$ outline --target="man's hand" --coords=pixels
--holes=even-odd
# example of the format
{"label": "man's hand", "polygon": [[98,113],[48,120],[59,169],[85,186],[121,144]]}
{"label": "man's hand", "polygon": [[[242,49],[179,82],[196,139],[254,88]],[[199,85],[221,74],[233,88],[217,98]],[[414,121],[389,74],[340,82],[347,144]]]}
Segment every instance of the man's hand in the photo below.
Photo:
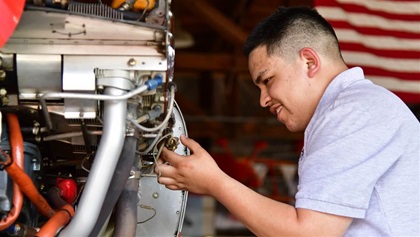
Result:
{"label": "man's hand", "polygon": [[212,196],[221,203],[239,220],[254,233],[259,236],[342,236],[350,224],[353,219],[345,217],[303,209],[295,209],[293,206],[270,199],[257,193],[235,180],[231,178],[221,170],[211,156],[197,143],[194,140],[181,136],[181,141],[185,146],[189,148],[192,154],[189,156],[182,156],[166,149],[163,150],[155,168],[155,172],[160,176],[158,179],[159,183],[163,184],[168,188],[174,190],[186,190],[194,193],[208,195]]}
{"label": "man's hand", "polygon": [[181,137],[181,141],[191,152],[191,156],[185,156],[179,155],[165,148],[162,151],[155,168],[155,173],[159,175],[158,182],[164,185],[169,189],[176,190],[185,190],[199,194],[211,195],[213,186],[217,179],[226,176],[226,175],[217,165],[214,160],[207,151],[206,151],[196,142],[192,139],[182,136]]}

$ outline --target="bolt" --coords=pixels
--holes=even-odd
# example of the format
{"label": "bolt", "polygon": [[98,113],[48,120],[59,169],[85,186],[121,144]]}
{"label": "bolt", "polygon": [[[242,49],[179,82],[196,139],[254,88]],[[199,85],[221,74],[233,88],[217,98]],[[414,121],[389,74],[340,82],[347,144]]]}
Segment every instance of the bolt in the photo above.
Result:
{"label": "bolt", "polygon": [[156,192],[155,192],[152,194],[153,198],[157,199],[159,196],[160,195]]}
{"label": "bolt", "polygon": [[6,76],[6,72],[4,70],[0,70],[0,81],[1,81],[5,80]]}
{"label": "bolt", "polygon": [[130,58],[127,63],[129,66],[134,66],[138,63],[137,62],[134,58]]}
{"label": "bolt", "polygon": [[6,97],[3,97],[2,100],[2,105],[8,105],[9,101],[10,100]]}
{"label": "bolt", "polygon": [[0,96],[6,96],[7,94],[7,90],[5,88],[1,88],[0,91]]}
{"label": "bolt", "polygon": [[170,139],[169,137],[169,141],[168,139],[165,145],[169,150],[174,151],[175,151],[179,143],[179,138],[175,137],[171,137]]}

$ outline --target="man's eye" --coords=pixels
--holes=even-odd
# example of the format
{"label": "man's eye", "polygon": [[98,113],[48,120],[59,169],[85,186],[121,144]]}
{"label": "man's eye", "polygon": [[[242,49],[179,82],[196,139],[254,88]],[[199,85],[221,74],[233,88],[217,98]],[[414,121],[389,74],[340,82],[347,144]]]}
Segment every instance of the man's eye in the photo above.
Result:
{"label": "man's eye", "polygon": [[271,79],[271,77],[266,79],[263,81],[264,86],[265,84],[266,86]]}

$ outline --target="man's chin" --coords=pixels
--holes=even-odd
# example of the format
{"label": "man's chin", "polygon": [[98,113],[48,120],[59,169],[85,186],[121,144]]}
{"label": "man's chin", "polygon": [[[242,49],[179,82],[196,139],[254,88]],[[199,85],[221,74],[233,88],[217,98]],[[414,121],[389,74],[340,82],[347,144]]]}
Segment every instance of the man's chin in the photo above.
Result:
{"label": "man's chin", "polygon": [[293,133],[296,133],[304,131],[304,127],[303,129],[298,126],[295,125],[297,124],[292,124],[284,122],[279,121],[281,122],[281,123],[285,125],[288,130]]}

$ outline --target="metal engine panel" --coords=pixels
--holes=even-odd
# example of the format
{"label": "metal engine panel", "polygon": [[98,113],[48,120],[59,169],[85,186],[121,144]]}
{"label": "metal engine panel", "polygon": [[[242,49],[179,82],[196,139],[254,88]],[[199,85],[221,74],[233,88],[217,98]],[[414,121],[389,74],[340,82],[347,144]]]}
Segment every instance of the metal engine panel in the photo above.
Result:
{"label": "metal engine panel", "polygon": [[[163,145],[182,155],[188,155],[190,151],[179,142],[179,136],[188,132],[181,112],[175,101],[175,85],[173,74],[175,52],[172,38],[170,0],[145,1],[144,8],[139,10],[123,4],[131,1],[112,1],[122,5],[117,7],[101,3],[88,3],[69,1],[27,1],[23,15],[13,35],[0,51],[0,93],[2,114],[17,114],[24,140],[40,154],[39,159],[30,162],[31,168],[25,167],[25,172],[29,174],[39,193],[49,201],[49,190],[56,188],[60,179],[75,180],[77,196],[70,203],[76,212],[69,223],[54,231],[56,236],[107,236],[129,233],[134,236],[178,236],[182,228],[188,193],[184,191],[172,191],[157,183],[154,165]],[[19,236],[19,228],[43,232],[43,223],[48,223],[49,219],[36,213],[27,220],[21,217],[0,232],[1,236]],[[10,212],[13,195],[11,182],[2,182],[0,187],[1,201],[1,219],[6,220]],[[127,184],[134,180],[138,184],[135,188],[136,198],[122,200],[122,193],[131,191]],[[135,212],[119,208],[120,202],[137,207]],[[135,223],[127,227],[114,219],[126,216],[127,223]],[[2,122],[6,127],[3,137],[7,135],[7,121],[3,118]],[[7,177],[6,171],[0,171],[1,177]],[[137,221],[128,220],[134,214]],[[25,197],[26,202],[32,202]]]}

